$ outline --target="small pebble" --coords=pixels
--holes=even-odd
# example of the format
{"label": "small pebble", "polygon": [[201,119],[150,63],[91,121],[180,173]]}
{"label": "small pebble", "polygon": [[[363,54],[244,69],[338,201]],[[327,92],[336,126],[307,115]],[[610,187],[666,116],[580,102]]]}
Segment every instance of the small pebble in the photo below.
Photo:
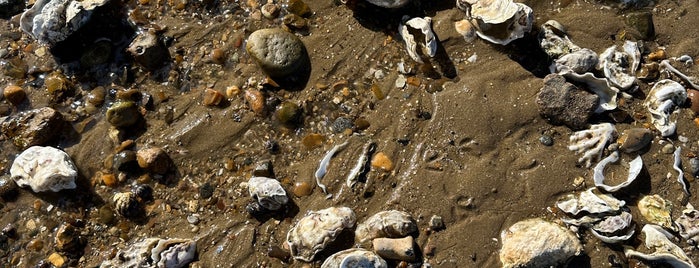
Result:
{"label": "small pebble", "polygon": [[198,214],[187,215],[187,221],[191,224],[195,225],[199,223],[200,219]]}
{"label": "small pebble", "polygon": [[222,49],[218,48],[214,48],[211,52],[210,57],[212,62],[213,62],[217,64],[224,64],[226,61],[226,52]]}
{"label": "small pebble", "polygon": [[311,194],[313,189],[312,185],[307,182],[296,182],[293,189],[293,192],[295,196],[300,197],[307,196]]}
{"label": "small pebble", "polygon": [[47,258],[48,262],[49,262],[55,267],[63,267],[63,264],[64,266],[66,260],[65,259],[63,256],[55,252],[54,252]]}
{"label": "small pebble", "polygon": [[141,117],[139,112],[138,107],[134,102],[130,101],[120,101],[115,103],[107,110],[106,115],[107,121],[112,125],[116,127],[126,127],[134,125]]}
{"label": "small pebble", "polygon": [[217,106],[221,103],[224,98],[223,94],[216,90],[211,89],[207,88],[204,92],[203,100],[203,104],[207,106]]}
{"label": "small pebble", "polygon": [[252,175],[256,177],[263,177],[272,178],[276,177],[274,175],[273,166],[271,162],[272,161],[267,160],[261,162],[256,165],[252,172]]}
{"label": "small pebble", "polygon": [[281,104],[277,110],[275,114],[278,120],[283,124],[291,125],[296,124],[301,122],[302,116],[302,109],[296,104],[288,101]]}
{"label": "small pebble", "polygon": [[115,187],[118,183],[118,181],[115,175],[111,173],[105,173],[103,174],[99,174],[101,180],[104,184],[105,185],[109,187]]}
{"label": "small pebble", "polygon": [[387,155],[382,152],[378,152],[378,153],[374,155],[373,159],[371,161],[371,165],[372,167],[381,169],[385,171],[392,171],[394,166],[391,160]]}
{"label": "small pebble", "polygon": [[444,228],[445,227],[444,222],[441,216],[435,215],[433,215],[430,219],[430,228],[433,230],[440,230]]}
{"label": "small pebble", "polygon": [[333,123],[331,126],[332,130],[336,133],[340,133],[344,131],[346,129],[352,129],[353,127],[353,121],[350,119],[346,117],[338,117]]}
{"label": "small pebble", "polygon": [[541,135],[539,139],[540,143],[546,146],[552,146],[554,143],[554,141],[552,137],[548,135]]}
{"label": "small pebble", "polygon": [[262,6],[261,9],[262,15],[266,18],[271,20],[272,19],[276,18],[279,14],[280,9],[277,5],[272,2],[268,2],[268,3]]}
{"label": "small pebble", "polygon": [[687,99],[689,102],[690,108],[694,113],[695,116],[699,115],[699,91],[692,89],[688,89],[687,92]]}
{"label": "small pebble", "polygon": [[19,193],[19,188],[15,182],[14,180],[10,179],[10,177],[8,176],[1,176],[0,179],[0,198],[5,201],[14,201]]}
{"label": "small pebble", "polygon": [[3,95],[5,99],[13,105],[17,106],[18,105],[24,101],[26,97],[26,93],[25,92],[21,87],[13,85],[9,85],[4,88]]}
{"label": "small pebble", "polygon": [[163,149],[156,147],[152,147],[139,150],[136,154],[138,165],[142,168],[154,173],[159,174],[166,174],[170,170],[171,166],[171,160],[167,153]]}
{"label": "small pebble", "polygon": [[199,187],[199,193],[201,198],[205,199],[209,198],[214,195],[213,194],[215,189],[210,183],[207,182],[205,183]]}
{"label": "small pebble", "polygon": [[300,0],[288,0],[286,3],[286,10],[291,13],[295,14],[299,16],[306,17],[310,16],[312,13],[310,9],[306,3],[304,1]]}
{"label": "small pebble", "polygon": [[692,176],[696,177],[699,176],[699,158],[693,157],[695,158],[690,158],[689,163],[691,168],[691,172]]}
{"label": "small pebble", "polygon": [[675,150],[674,145],[673,145],[669,143],[662,147],[661,152],[665,154],[673,154]]}
{"label": "small pebble", "polygon": [[402,74],[398,76],[395,82],[395,87],[398,88],[404,88],[407,82],[407,78],[403,75]]}
{"label": "small pebble", "polygon": [[651,52],[648,56],[648,61],[658,61],[666,59],[667,57],[665,50],[661,49],[658,50],[654,52]]}
{"label": "small pebble", "polygon": [[373,248],[376,253],[383,258],[393,260],[413,261],[416,257],[416,255],[413,244],[414,244],[413,237],[411,236],[406,236],[408,237],[396,239],[392,238],[376,238],[372,240]]}
{"label": "small pebble", "polygon": [[137,155],[134,151],[128,150],[124,150],[114,155],[113,160],[113,168],[116,170],[126,172],[134,172],[138,170],[139,165],[137,161]]}
{"label": "small pebble", "polygon": [[310,133],[305,136],[302,140],[302,144],[308,149],[314,148],[320,145],[325,141],[325,137],[323,135],[316,133]]}
{"label": "small pebble", "polygon": [[250,108],[253,112],[259,115],[263,114],[265,110],[265,99],[262,93],[258,90],[253,89],[249,89],[244,92],[244,97]]}

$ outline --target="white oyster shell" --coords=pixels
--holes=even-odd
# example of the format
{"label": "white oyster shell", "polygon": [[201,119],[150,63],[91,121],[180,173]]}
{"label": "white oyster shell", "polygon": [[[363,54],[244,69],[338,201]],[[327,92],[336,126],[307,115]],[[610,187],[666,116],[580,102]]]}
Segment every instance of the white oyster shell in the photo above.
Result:
{"label": "white oyster shell", "polygon": [[[434,57],[437,50],[437,40],[435,35],[432,30],[431,25],[432,19],[429,17],[419,18],[419,17],[407,19],[410,18],[406,16],[402,18],[404,22],[399,23],[398,31],[405,43],[409,56],[417,62],[422,63],[424,62],[418,52],[418,43],[420,43],[420,47],[424,50],[426,55],[430,57]],[[411,33],[411,29],[420,31],[424,40],[418,40],[422,42],[417,42],[414,35]]]}
{"label": "white oyster shell", "polygon": [[583,250],[581,243],[575,235],[571,231],[556,224],[539,219],[530,219],[517,222],[501,233],[502,246],[499,256],[504,268],[523,267],[551,267],[563,264],[572,257],[580,254]]}
{"label": "white oyster shell", "polygon": [[593,192],[594,188],[591,188],[581,193],[577,197],[573,194],[567,196],[562,200],[556,203],[556,206],[564,212],[574,216],[584,212],[592,214],[609,214],[618,212],[625,204],[625,201],[619,200],[608,194],[597,194]]}
{"label": "white oyster shell", "polygon": [[606,79],[598,78],[591,73],[579,74],[564,68],[558,73],[569,80],[584,84],[586,89],[594,93],[600,97],[599,105],[595,112],[600,113],[616,109],[618,105],[617,102],[617,95],[619,91],[616,87],[610,86]]}
{"label": "white oyster shell", "polygon": [[671,136],[676,132],[676,123],[670,120],[670,116],[675,108],[683,104],[687,98],[687,92],[683,86],[677,82],[667,79],[659,81],[654,85],[644,103],[644,106],[647,108],[651,115],[651,120],[654,125],[661,133],[663,137]]}
{"label": "white oyster shell", "polygon": [[52,46],[64,40],[83,26],[89,21],[95,8],[106,4],[111,0],[85,0],[81,1],[69,0],[38,0],[33,6],[22,14],[20,22],[20,26],[22,30],[39,41],[39,43]]}
{"label": "white oyster shell", "polygon": [[674,238],[671,234],[664,230],[659,226],[650,224],[646,224],[641,231],[645,234],[645,246],[655,252],[648,254],[629,249],[624,250],[627,258],[632,258],[654,263],[659,262],[670,264],[672,267],[679,268],[686,268],[695,267],[691,260],[687,256],[685,252],[678,246],[671,242],[670,238]]}
{"label": "white oyster shell", "polygon": [[287,235],[286,241],[289,246],[293,258],[301,261],[310,262],[314,259],[316,253],[320,252],[327,244],[331,242],[345,229],[353,227],[357,221],[354,213],[350,208],[344,207],[331,207],[317,211],[310,211],[291,228]]}
{"label": "white oyster shell", "polygon": [[611,84],[622,89],[628,89],[635,84],[635,73],[640,63],[640,52],[636,42],[626,41],[623,47],[623,51],[618,51],[616,46],[610,47],[599,56],[599,64],[598,68],[604,72],[605,76]]}
{"label": "white oyster shell", "polygon": [[508,19],[500,23],[489,23],[483,20],[476,18],[472,20],[473,25],[477,28],[476,34],[481,38],[495,44],[506,45],[515,40],[523,37],[526,33],[530,32],[533,24],[534,18],[532,9],[528,6],[521,3],[514,3],[515,6],[518,7],[517,11]]}
{"label": "white oyster shell", "polygon": [[470,15],[472,18],[480,20],[485,23],[492,24],[500,24],[512,18],[521,8],[516,3],[511,0],[467,0],[470,4]]}
{"label": "white oyster shell", "polygon": [[105,261],[99,266],[103,268],[151,268],[178,268],[185,267],[194,260],[196,253],[196,242],[189,239],[172,239],[146,238],[124,248],[118,252],[116,256],[111,260]]}
{"label": "white oyster shell", "polygon": [[577,153],[583,153],[583,156],[577,161],[586,164],[586,167],[590,167],[593,161],[598,161],[607,145],[617,134],[616,128],[610,123],[600,123],[602,124],[591,125],[590,129],[578,131],[572,134],[570,138],[571,143],[568,147],[568,149]]}
{"label": "white oyster shell", "polygon": [[[658,195],[646,195],[638,202],[637,206],[642,216],[650,223],[655,224],[668,229],[673,229],[671,214],[672,214],[672,203],[664,199]],[[681,230],[679,234],[682,234]]]}
{"label": "white oyster shell", "polygon": [[388,266],[385,260],[384,260],[374,252],[359,248],[351,248],[336,253],[327,258],[320,267],[323,268],[353,268],[357,267],[370,268],[387,268]]}
{"label": "white oyster shell", "polygon": [[40,192],[49,191],[57,192],[64,189],[72,189],[76,188],[75,180],[77,176],[77,170],[69,155],[61,150],[52,147],[32,146],[21,153],[14,161],[10,169],[11,177],[18,185],[23,187],[28,186],[35,192]]}
{"label": "white oyster shell", "polygon": [[[607,217],[603,220],[591,226],[590,230],[592,234],[604,242],[609,243],[621,243],[631,238],[635,232],[633,226],[632,215],[628,212],[622,210],[621,214]],[[623,232],[620,236],[615,234]]]}
{"label": "white oyster shell", "polygon": [[615,192],[631,184],[638,176],[642,170],[643,166],[643,162],[641,157],[637,156],[634,160],[629,163],[629,173],[626,181],[620,184],[613,186],[608,185],[604,183],[605,178],[604,175],[604,168],[610,163],[617,162],[619,159],[619,151],[615,151],[611,154],[605,158],[596,165],[593,170],[593,180],[596,187],[603,189],[608,192]]}
{"label": "white oyster shell", "polygon": [[413,218],[408,213],[394,210],[380,212],[370,217],[366,220],[358,225],[355,231],[355,240],[360,243],[363,243],[379,237],[397,238],[401,238],[417,231],[417,226]]}
{"label": "white oyster shell", "polygon": [[250,196],[264,208],[274,211],[279,209],[289,201],[286,192],[278,181],[274,179],[265,177],[251,177],[248,182],[248,188]]}
{"label": "white oyster shell", "polygon": [[694,208],[691,204],[687,204],[686,209],[682,210],[682,214],[676,221],[675,219],[675,224],[678,230],[681,237],[686,240],[693,245],[697,245],[699,241],[699,211]]}

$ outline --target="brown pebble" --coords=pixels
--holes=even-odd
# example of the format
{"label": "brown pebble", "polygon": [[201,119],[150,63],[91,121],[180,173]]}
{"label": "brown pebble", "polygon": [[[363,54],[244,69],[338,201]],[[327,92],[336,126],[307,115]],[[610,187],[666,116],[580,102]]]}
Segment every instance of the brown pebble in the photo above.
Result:
{"label": "brown pebble", "polygon": [[152,148],[142,149],[137,152],[137,161],[139,166],[154,173],[159,174],[164,174],[168,172],[170,165],[171,160],[167,154],[163,149],[155,147],[150,147]]}
{"label": "brown pebble", "polygon": [[69,83],[67,79],[64,75],[59,72],[54,72],[46,77],[44,81],[45,86],[46,85],[48,93],[52,95],[59,94],[68,89],[68,85]]}
{"label": "brown pebble", "polygon": [[17,106],[18,105],[24,101],[26,97],[26,93],[25,92],[21,87],[14,85],[8,85],[4,90],[3,94],[5,98],[6,99],[13,105]]}
{"label": "brown pebble", "polygon": [[210,56],[211,57],[211,61],[217,64],[224,64],[226,61],[226,55],[225,51],[219,48],[216,48],[212,50]]}
{"label": "brown pebble", "polygon": [[40,200],[36,200],[33,202],[33,206],[34,210],[38,211],[41,210],[42,206],[42,202]]}
{"label": "brown pebble", "polygon": [[363,118],[359,118],[355,120],[354,125],[357,131],[358,130],[364,130],[370,127],[370,125],[369,121]]}
{"label": "brown pebble", "polygon": [[643,128],[633,128],[625,130],[618,138],[619,149],[627,153],[635,152],[643,149],[650,144],[654,137],[653,133],[649,129]]}
{"label": "brown pebble", "polygon": [[265,110],[265,100],[263,94],[258,90],[253,89],[249,89],[244,92],[244,97],[249,106],[252,111],[259,115],[263,114]]}
{"label": "brown pebble", "polygon": [[651,52],[648,56],[648,60],[651,61],[658,61],[666,59],[667,57],[665,50],[661,49],[658,50],[654,52]]}
{"label": "brown pebble", "polygon": [[301,197],[310,195],[312,192],[313,187],[307,182],[295,182],[293,192],[296,197]]}
{"label": "brown pebble", "polygon": [[42,248],[43,250],[44,242],[38,238],[34,239],[27,243],[26,248],[29,250],[36,251],[40,251]]}
{"label": "brown pebble", "polygon": [[385,154],[383,152],[379,152],[374,155],[374,156],[371,162],[372,167],[377,168],[383,169],[385,171],[392,171],[393,169],[393,164],[389,157]]}
{"label": "brown pebble", "polygon": [[105,185],[109,187],[115,187],[118,183],[118,182],[115,175],[110,173],[105,173],[107,174],[101,174],[100,178],[104,184]]}
{"label": "brown pebble", "polygon": [[690,109],[694,112],[695,116],[699,115],[699,91],[693,89],[689,89],[687,93],[688,101],[689,101]]}
{"label": "brown pebble", "polygon": [[207,88],[204,92],[204,97],[203,101],[204,105],[209,106],[218,106],[222,101],[224,97],[221,93],[216,90],[210,89]]}
{"label": "brown pebble", "polygon": [[371,89],[371,91],[376,98],[376,99],[381,100],[385,99],[385,97],[386,97],[384,93],[381,89],[377,84],[372,84]]}
{"label": "brown pebble", "polygon": [[240,88],[234,84],[226,89],[226,95],[228,98],[232,98],[240,94]]}
{"label": "brown pebble", "polygon": [[325,138],[323,135],[315,133],[311,133],[307,135],[301,140],[303,144],[306,148],[310,149],[318,146],[324,142]]}
{"label": "brown pebble", "polygon": [[275,4],[271,2],[268,2],[268,3],[264,5],[261,7],[261,11],[263,16],[268,19],[272,19],[276,18],[279,15],[280,11],[280,7]]}
{"label": "brown pebble", "polygon": [[61,255],[55,252],[54,252],[47,258],[48,262],[49,262],[55,267],[63,267],[63,266],[65,263],[65,258]]}
{"label": "brown pebble", "polygon": [[407,80],[407,84],[418,87],[419,86],[421,85],[421,80],[419,78],[415,77],[408,77]]}

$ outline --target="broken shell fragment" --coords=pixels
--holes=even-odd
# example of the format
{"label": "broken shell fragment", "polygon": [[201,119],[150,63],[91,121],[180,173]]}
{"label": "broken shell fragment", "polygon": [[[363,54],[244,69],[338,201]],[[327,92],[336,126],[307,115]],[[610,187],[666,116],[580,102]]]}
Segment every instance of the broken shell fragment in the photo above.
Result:
{"label": "broken shell fragment", "polygon": [[607,123],[600,123],[602,124],[591,125],[590,129],[578,131],[571,135],[570,140],[571,143],[568,147],[568,149],[577,153],[583,153],[583,156],[577,161],[580,163],[585,163],[586,167],[590,167],[593,161],[598,161],[601,157],[604,150],[607,145],[616,135],[617,131],[613,124]]}
{"label": "broken shell fragment", "polygon": [[[515,40],[523,37],[526,33],[530,32],[533,24],[534,18],[532,9],[527,5],[520,3],[513,3],[517,8],[516,12],[510,17],[502,22],[495,23],[506,16],[499,16],[497,19],[489,20],[493,22],[491,24],[485,20],[477,18],[472,22],[477,29],[477,35],[481,38],[495,44],[506,45]],[[510,0],[498,0],[504,2],[513,2]]]}
{"label": "broken shell fragment", "polygon": [[641,231],[645,234],[645,246],[655,252],[648,254],[629,249],[624,251],[627,258],[632,258],[652,263],[666,263],[676,268],[684,268],[695,267],[691,260],[687,256],[685,252],[678,246],[673,243],[669,240],[675,237],[670,234],[659,226],[650,224],[646,224]]}
{"label": "broken shell fragment", "polygon": [[639,151],[647,147],[654,138],[653,132],[648,129],[644,128],[631,128],[623,131],[617,141],[620,150],[626,153],[631,153]]}
{"label": "broken shell fragment", "polygon": [[132,244],[119,251],[113,259],[103,262],[100,267],[110,268],[123,267],[157,267],[180,268],[185,267],[194,260],[196,253],[196,241],[188,239],[171,239],[147,238]]}
{"label": "broken shell fragment", "polygon": [[542,24],[539,34],[539,40],[542,50],[553,59],[557,59],[564,55],[580,50],[581,48],[573,43],[568,37],[564,27],[558,22],[554,20],[550,20]]}
{"label": "broken shell fragment", "polygon": [[380,212],[370,217],[362,223],[359,224],[355,232],[355,241],[362,243],[373,239],[382,237],[395,238],[401,238],[417,231],[417,226],[411,215],[402,211],[390,210]]}
{"label": "broken shell fragment", "polygon": [[623,51],[617,51],[617,46],[610,47],[599,56],[599,64],[598,69],[603,71],[608,81],[613,85],[622,89],[629,89],[635,82],[635,73],[640,63],[640,52],[636,42],[626,41],[623,47]]}
{"label": "broken shell fragment", "polygon": [[607,111],[613,110],[617,108],[617,95],[619,91],[616,87],[610,87],[606,79],[597,78],[591,73],[580,74],[570,71],[565,71],[565,70],[559,73],[569,80],[577,82],[577,84],[584,84],[586,89],[594,93],[599,96],[600,100],[599,106],[595,112],[600,113]]}
{"label": "broken shell fragment", "polygon": [[[399,23],[398,31],[406,45],[407,50],[410,57],[417,62],[423,63],[423,61],[417,47],[419,43],[421,48],[427,56],[434,57],[437,50],[437,40],[435,35],[432,30],[431,25],[432,19],[429,17],[420,18],[418,17],[409,19],[409,16],[403,16],[403,22]],[[416,42],[416,36],[423,37],[425,42]],[[421,34],[417,34],[418,30]]]}
{"label": "broken shell fragment", "polygon": [[665,137],[673,135],[676,130],[676,123],[670,120],[670,116],[676,107],[678,107],[684,103],[687,98],[687,93],[684,87],[677,82],[668,79],[664,79],[655,83],[643,105],[647,108],[651,115],[651,120],[655,127],[660,131],[662,136]]}
{"label": "broken shell fragment", "polygon": [[671,218],[672,204],[656,194],[657,195],[652,195],[644,196],[638,203],[638,208],[642,216],[649,222],[660,226],[669,229],[673,229],[672,220]]}
{"label": "broken shell fragment", "polygon": [[288,202],[288,197],[286,192],[278,181],[274,179],[265,177],[251,177],[248,182],[248,188],[250,196],[260,205],[265,208],[272,211],[278,210]]}
{"label": "broken shell fragment", "polygon": [[548,267],[563,264],[569,259],[580,254],[583,250],[581,243],[575,235],[571,231],[556,224],[536,218],[517,222],[501,233],[502,247],[499,254],[500,259],[504,268],[525,267]]}
{"label": "broken shell fragment", "polygon": [[597,194],[593,192],[594,188],[591,188],[583,192],[578,196],[571,194],[567,196],[562,200],[557,202],[556,206],[564,212],[574,216],[578,215],[582,212],[592,214],[613,214],[619,211],[625,204],[624,200],[619,200],[608,194]]}
{"label": "broken shell fragment", "polygon": [[321,266],[321,268],[352,268],[357,267],[384,268],[388,268],[387,262],[373,252],[362,248],[351,248],[335,253],[326,259]]}
{"label": "broken shell fragment", "polygon": [[604,175],[604,170],[606,166],[610,163],[618,161],[620,157],[618,151],[615,151],[607,157],[598,163],[593,170],[594,173],[593,178],[596,187],[600,188],[608,192],[615,192],[631,184],[638,176],[643,168],[643,162],[641,157],[637,156],[634,160],[629,163],[629,172],[628,177],[626,181],[620,184],[615,186],[611,186],[604,183],[605,178]]}
{"label": "broken shell fragment", "polygon": [[75,180],[78,174],[77,169],[73,163],[69,155],[63,151],[52,147],[32,146],[21,153],[14,161],[10,169],[11,178],[16,182],[18,186],[24,187],[29,186],[35,193],[49,191],[57,192],[66,189],[75,189],[76,185]]}
{"label": "broken shell fragment", "polygon": [[550,67],[551,73],[559,73],[569,71],[580,74],[583,74],[593,70],[598,63],[598,54],[591,50],[586,48],[582,48],[570,53],[563,55],[554,61]]}
{"label": "broken shell fragment", "polygon": [[324,249],[326,245],[334,241],[343,230],[353,227],[355,225],[356,219],[354,212],[350,208],[344,207],[332,207],[317,211],[310,211],[289,230],[286,240],[294,259],[306,262],[311,262],[317,253]]}
{"label": "broken shell fragment", "polygon": [[689,188],[684,179],[684,173],[681,166],[681,147],[679,146],[675,149],[673,157],[674,155],[674,158],[673,169],[677,171],[678,175],[677,179],[683,188],[684,192],[687,196],[691,196],[691,193],[689,192]]}
{"label": "broken shell fragment", "polygon": [[682,211],[682,215],[675,221],[675,225],[681,237],[686,240],[690,244],[696,246],[699,242],[699,212],[691,204],[687,204],[685,209]]}
{"label": "broken shell fragment", "polygon": [[593,225],[590,229],[592,234],[604,242],[613,244],[616,243],[620,243],[628,240],[635,234],[635,229],[633,228],[632,215],[628,212],[622,210],[621,214],[607,217],[603,220]]}
{"label": "broken shell fragment", "polygon": [[64,0],[37,0],[33,6],[22,14],[20,21],[20,28],[26,33],[39,41],[39,43],[51,46],[65,40],[74,33],[87,24],[97,8],[108,4],[111,0],[86,0],[82,1]]}

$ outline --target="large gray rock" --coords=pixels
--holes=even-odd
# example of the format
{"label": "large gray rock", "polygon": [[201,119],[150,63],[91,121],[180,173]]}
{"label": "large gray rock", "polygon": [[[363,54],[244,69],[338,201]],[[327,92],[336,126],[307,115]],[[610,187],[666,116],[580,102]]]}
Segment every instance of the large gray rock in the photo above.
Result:
{"label": "large gray rock", "polygon": [[565,263],[571,258],[580,254],[583,249],[581,243],[572,232],[556,224],[536,218],[521,221],[514,224],[501,234],[502,246],[499,256],[504,268],[519,267],[555,267]]}
{"label": "large gray rock", "polygon": [[62,115],[54,109],[47,107],[43,107],[18,114],[8,118],[0,124],[0,129],[5,136],[12,139],[16,146],[23,149],[36,145],[43,145],[52,140],[60,133],[60,129],[64,123]]}
{"label": "large gray rock", "polygon": [[563,124],[574,130],[584,129],[588,124],[588,120],[595,110],[598,105],[599,100],[598,96],[577,88],[572,84],[566,82],[565,78],[557,74],[550,74],[544,78],[544,87],[540,90],[536,100],[539,107],[539,111],[540,115],[551,123],[557,125]]}
{"label": "large gray rock", "polygon": [[246,50],[261,68],[263,72],[271,77],[284,77],[302,70],[309,61],[306,49],[302,41],[293,34],[278,28],[256,30],[247,39]]}

